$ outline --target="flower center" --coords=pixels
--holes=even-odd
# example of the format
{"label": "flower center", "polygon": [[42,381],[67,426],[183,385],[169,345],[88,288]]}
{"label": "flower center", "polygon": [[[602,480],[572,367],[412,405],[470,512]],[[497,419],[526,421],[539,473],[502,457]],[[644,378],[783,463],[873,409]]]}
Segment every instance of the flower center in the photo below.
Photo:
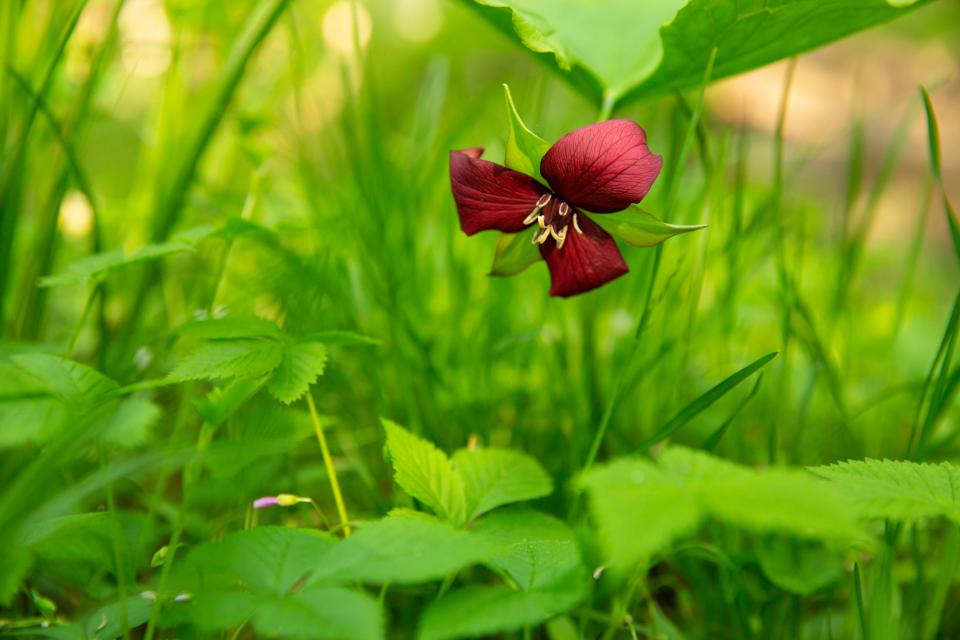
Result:
{"label": "flower center", "polygon": [[551,237],[555,240],[558,250],[562,248],[566,240],[570,225],[577,234],[583,234],[578,221],[579,212],[553,194],[543,194],[538,200],[533,210],[522,222],[526,225],[532,225],[535,221],[538,226],[531,241],[535,244],[543,244]]}

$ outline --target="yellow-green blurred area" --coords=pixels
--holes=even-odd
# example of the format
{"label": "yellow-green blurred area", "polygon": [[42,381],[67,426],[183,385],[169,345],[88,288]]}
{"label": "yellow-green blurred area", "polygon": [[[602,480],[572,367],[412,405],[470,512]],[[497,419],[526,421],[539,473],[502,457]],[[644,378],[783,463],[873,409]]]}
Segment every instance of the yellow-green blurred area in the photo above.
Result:
{"label": "yellow-green blurred area", "polygon": [[[605,411],[613,411],[602,455],[630,451],[695,397],[752,360],[777,350],[755,398],[740,412],[719,450],[747,462],[815,463],[847,456],[902,456],[907,445],[920,391],[947,323],[960,275],[939,192],[932,178],[920,85],[929,86],[938,118],[947,195],[956,203],[960,173],[960,5],[936,1],[900,19],[798,58],[786,102],[781,192],[777,186],[776,135],[789,62],[780,63],[710,85],[698,138],[675,176],[662,176],[643,206],[667,221],[710,226],[651,249],[624,249],[632,274],[577,300],[550,299],[542,263],[511,279],[487,277],[497,234],[466,238],[460,231],[448,188],[448,150],[483,145],[490,159],[502,159],[507,122],[500,84],[508,83],[526,122],[548,141],[596,119],[597,109],[462,2],[407,0],[375,2],[292,0],[240,73],[236,91],[217,104],[248,20],[267,3],[184,0],[89,0],[59,59],[57,45],[79,7],[76,1],[6,1],[2,9],[8,65],[2,84],[5,162],[25,135],[24,156],[13,181],[19,194],[3,316],[8,347],[58,350],[79,330],[74,356],[127,383],[160,378],[180,355],[174,329],[196,316],[254,314],[276,320],[293,334],[332,329],[352,330],[382,341],[374,350],[335,350],[317,388],[321,409],[345,425],[338,435],[353,461],[377,454],[376,415],[386,415],[449,446],[461,446],[472,433],[489,442],[526,448],[559,476],[575,472]],[[272,229],[272,233],[201,242],[195,251],[113,273],[78,330],[89,291],[85,286],[39,289],[36,281],[89,254],[165,241],[177,232],[239,218]],[[646,127],[651,149],[672,161],[678,156],[697,89],[618,110]],[[701,441],[729,416],[750,391],[745,384],[678,432],[679,441]],[[937,425],[935,456],[955,456],[956,399]],[[634,358],[633,334],[645,308],[649,314]],[[272,408],[265,415],[304,417],[303,409]],[[192,171],[191,156],[204,131],[210,134]],[[44,104],[31,102],[53,68]],[[156,401],[171,408],[177,395],[162,389]],[[381,474],[380,462],[364,463],[362,474]],[[157,432],[169,433],[172,416],[164,415]],[[668,203],[668,180],[678,181],[673,202]],[[348,473],[347,492],[363,493]]]}
{"label": "yellow-green blurred area", "polygon": [[[504,631],[526,638],[669,637],[754,637],[841,638],[960,637],[955,581],[960,558],[955,466],[919,463],[960,462],[960,235],[948,222],[960,204],[960,2],[689,0],[687,8],[792,7],[799,28],[773,58],[844,31],[803,21],[828,3],[853,31],[884,16],[897,18],[813,51],[732,77],[723,50],[690,64],[721,69],[719,81],[668,92],[605,106],[549,56],[524,49],[496,0],[0,0],[0,637],[50,630],[50,637],[265,637],[462,637]],[[484,146],[486,159],[504,161],[509,123],[503,84],[528,127],[549,142],[606,116],[638,121],[665,167],[641,207],[667,223],[706,226],[645,248],[619,243],[631,273],[583,296],[553,299],[543,261],[512,277],[490,277],[499,233],[463,235],[449,186],[449,151]],[[507,497],[483,495],[488,478],[505,479]],[[205,557],[216,584],[188,575]],[[747,43],[734,54],[746,69],[755,55]],[[862,461],[809,474],[803,467]],[[635,4],[594,0],[596,11]],[[313,623],[327,614],[343,628]]]}

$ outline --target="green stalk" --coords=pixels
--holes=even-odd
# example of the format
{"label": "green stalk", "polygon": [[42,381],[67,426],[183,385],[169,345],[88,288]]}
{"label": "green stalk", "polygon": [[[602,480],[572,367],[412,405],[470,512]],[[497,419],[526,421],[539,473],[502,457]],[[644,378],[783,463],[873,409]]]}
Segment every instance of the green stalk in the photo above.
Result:
{"label": "green stalk", "polygon": [[305,396],[314,429],[321,451],[324,463],[330,482],[336,506],[345,537],[349,537],[351,529],[347,512],[335,468],[314,401],[312,396],[312,392],[308,390]]}
{"label": "green stalk", "polygon": [[[95,221],[100,221],[99,211],[88,181],[83,178],[71,139],[77,136],[86,120],[94,96],[102,78],[108,56],[113,51],[117,37],[119,16],[126,0],[117,0],[109,20],[109,30],[92,63],[89,74],[78,99],[78,105],[71,120],[58,125],[56,118],[39,95],[35,98],[43,111],[65,157],[66,163],[59,163],[58,176],[54,181],[46,207],[46,214],[42,222],[31,254],[35,258],[25,264],[20,286],[19,305],[19,315],[15,335],[28,340],[35,340],[43,320],[48,293],[46,289],[36,287],[36,280],[49,272],[55,257],[59,239],[58,232],[59,213],[71,176],[90,204]],[[21,82],[29,92],[29,83]]]}
{"label": "green stalk", "polygon": [[13,254],[14,238],[17,228],[22,170],[25,165],[29,139],[33,123],[40,110],[41,101],[45,101],[52,87],[55,74],[63,58],[68,43],[76,27],[87,0],[80,0],[71,14],[55,46],[53,55],[44,72],[39,89],[36,93],[38,99],[31,102],[21,133],[8,162],[3,165],[3,173],[0,177],[0,328],[5,322],[5,303],[8,284],[13,270]]}
{"label": "green stalk", "polygon": [[[644,302],[643,311],[635,329],[633,342],[628,364],[619,371],[599,425],[593,439],[580,472],[584,472],[590,469],[595,461],[609,425],[613,412],[623,388],[624,376],[634,358],[639,351],[640,340],[651,313],[652,307],[651,303],[661,260],[663,244],[659,244],[655,249],[653,265]],[[716,49],[713,49],[708,62],[696,107],[692,115],[675,165],[677,169],[683,167],[694,140],[705,100],[706,87],[712,75],[713,64],[716,57]],[[667,211],[671,209],[676,197],[677,189],[673,185],[677,184],[676,178],[671,184],[667,200]],[[573,509],[576,508],[578,500],[574,499]]]}
{"label": "green stalk", "polygon": [[[208,107],[193,138],[187,146],[187,150],[170,183],[162,182],[157,189],[158,196],[152,217],[151,242],[161,242],[166,240],[178,222],[195,179],[203,156],[225,116],[250,60],[289,4],[291,0],[262,0],[248,19],[241,34],[233,45],[212,102]],[[158,283],[159,263],[149,263],[139,281],[129,315],[124,324],[124,339],[121,348],[121,358],[126,355],[136,334],[148,295]]]}
{"label": "green stalk", "polygon": [[777,460],[778,439],[777,426],[789,410],[790,403],[783,397],[789,393],[790,383],[790,347],[792,339],[792,325],[793,295],[786,260],[785,235],[785,225],[783,209],[784,170],[783,163],[785,125],[790,92],[796,66],[797,58],[792,58],[788,64],[778,112],[776,132],[774,142],[774,167],[775,171],[773,192],[771,196],[773,213],[776,217],[775,222],[775,248],[782,309],[781,325],[782,355],[782,365],[778,388],[780,400],[777,404],[777,414],[769,423],[767,438],[768,458],[771,464]]}

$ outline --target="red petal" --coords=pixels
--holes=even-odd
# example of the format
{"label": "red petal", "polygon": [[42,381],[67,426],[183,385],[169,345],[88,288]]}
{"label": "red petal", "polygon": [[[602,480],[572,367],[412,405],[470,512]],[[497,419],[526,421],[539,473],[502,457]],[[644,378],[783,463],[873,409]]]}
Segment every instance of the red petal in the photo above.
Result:
{"label": "red petal", "polygon": [[556,142],[544,156],[541,162],[541,173],[557,194],[573,206],[600,213],[619,211],[642,200],[659,174],[663,158],[648,151],[644,130],[634,122],[626,120],[609,120],[572,131]]}
{"label": "red petal", "polygon": [[530,176],[479,158],[483,148],[473,148],[460,151],[450,151],[450,177],[453,196],[457,206],[461,228],[469,236],[479,231],[493,229],[505,232],[518,232],[524,228],[523,220],[531,213],[541,195],[549,192],[546,188]]}
{"label": "red petal", "polygon": [[549,240],[540,246],[541,253],[549,268],[551,276],[550,296],[566,297],[592,290],[628,272],[628,266],[624,260],[613,238],[598,225],[580,213],[577,220],[584,234],[577,233],[573,225],[568,226],[566,239],[562,248],[557,248],[556,242]]}

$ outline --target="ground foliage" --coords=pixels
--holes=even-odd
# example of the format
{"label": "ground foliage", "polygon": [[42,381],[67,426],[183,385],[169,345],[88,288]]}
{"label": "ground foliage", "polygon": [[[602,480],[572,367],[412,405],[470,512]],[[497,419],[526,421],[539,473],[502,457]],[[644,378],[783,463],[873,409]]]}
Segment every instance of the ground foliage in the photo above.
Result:
{"label": "ground foliage", "polygon": [[[790,66],[774,138],[712,122],[708,84],[916,11],[917,25],[951,22],[957,8],[934,2],[666,0],[612,3],[469,0],[448,5],[264,0],[255,3],[25,0],[0,3],[0,471],[0,637],[106,638],[281,637],[301,638],[620,637],[954,637],[959,553],[960,232],[943,167],[934,95],[922,88],[906,120],[925,117],[930,164],[925,171],[945,243],[926,238],[927,204],[917,203],[912,239],[895,250],[868,242],[872,223],[903,149],[898,140],[875,142],[853,126],[845,183],[810,189],[783,148]],[[446,177],[447,150],[481,145],[511,168],[539,177],[539,160],[559,134],[610,115],[638,120],[666,166],[645,205],[597,222],[623,243],[631,274],[571,301],[548,299],[536,249],[525,235],[460,235]],[[447,16],[436,44],[404,44],[383,25],[417,5]],[[152,28],[156,59],[131,54],[138,17]],[[863,157],[879,148],[885,169],[868,179]],[[750,158],[770,148],[770,171],[755,173]]]}

